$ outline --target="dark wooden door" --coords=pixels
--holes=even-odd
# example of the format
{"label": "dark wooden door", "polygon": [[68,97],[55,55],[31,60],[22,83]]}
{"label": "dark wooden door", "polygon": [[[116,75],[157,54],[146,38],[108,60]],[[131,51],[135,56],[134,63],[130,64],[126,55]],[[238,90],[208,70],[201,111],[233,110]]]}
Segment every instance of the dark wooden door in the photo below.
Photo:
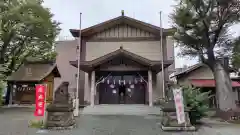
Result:
{"label": "dark wooden door", "polygon": [[131,75],[126,75],[128,76],[123,76],[123,79],[127,82],[125,83],[126,89],[126,104],[144,104],[145,102],[145,87],[143,85],[146,83],[143,81],[136,81],[138,77],[139,76]]}
{"label": "dark wooden door", "polygon": [[99,92],[99,104],[118,104],[119,101],[118,100],[119,96],[118,98],[118,90],[117,86],[111,83],[107,84],[108,83],[102,83],[101,85],[100,83]]}
{"label": "dark wooden door", "polygon": [[144,104],[145,102],[145,89],[146,91],[144,83],[137,83],[135,84],[127,84],[126,87],[126,104]]}
{"label": "dark wooden door", "polygon": [[133,95],[135,100],[137,104],[145,104],[145,97],[146,87],[146,83],[144,82],[138,82],[135,88],[134,89],[134,95]]}

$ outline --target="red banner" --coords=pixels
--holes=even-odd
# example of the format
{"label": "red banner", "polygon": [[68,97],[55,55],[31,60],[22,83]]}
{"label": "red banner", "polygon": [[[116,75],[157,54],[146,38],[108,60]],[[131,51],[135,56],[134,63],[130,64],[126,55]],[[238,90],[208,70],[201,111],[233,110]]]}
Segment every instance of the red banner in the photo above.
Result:
{"label": "red banner", "polygon": [[44,116],[45,110],[45,98],[46,98],[45,96],[46,92],[45,94],[46,90],[46,85],[41,84],[37,84],[36,86],[35,103],[36,104],[35,107],[35,111],[34,115],[37,116]]}

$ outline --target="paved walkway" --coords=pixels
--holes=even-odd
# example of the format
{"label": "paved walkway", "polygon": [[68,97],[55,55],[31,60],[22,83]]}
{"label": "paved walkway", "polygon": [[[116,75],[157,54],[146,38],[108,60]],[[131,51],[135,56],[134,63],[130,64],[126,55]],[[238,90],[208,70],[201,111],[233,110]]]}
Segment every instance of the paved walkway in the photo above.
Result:
{"label": "paved walkway", "polygon": [[238,124],[233,124],[226,122],[222,121],[219,119],[213,118],[211,119],[207,118],[203,118],[202,121],[203,122],[205,126],[204,128],[208,130],[213,130],[220,135],[236,135],[240,133],[240,125]]}
{"label": "paved walkway", "polygon": [[[216,125],[212,126],[207,126],[203,127],[197,132],[191,133],[181,132],[175,133],[177,132],[163,132],[160,128],[159,123],[162,117],[155,115],[141,115],[136,116],[130,115],[82,115],[76,119],[78,124],[76,128],[72,130],[58,131],[48,131],[45,135],[238,135],[240,131],[239,128],[231,125],[220,127]],[[38,135],[37,130],[38,129],[28,128],[28,121],[33,118],[33,108],[5,108],[0,110],[0,135]]]}

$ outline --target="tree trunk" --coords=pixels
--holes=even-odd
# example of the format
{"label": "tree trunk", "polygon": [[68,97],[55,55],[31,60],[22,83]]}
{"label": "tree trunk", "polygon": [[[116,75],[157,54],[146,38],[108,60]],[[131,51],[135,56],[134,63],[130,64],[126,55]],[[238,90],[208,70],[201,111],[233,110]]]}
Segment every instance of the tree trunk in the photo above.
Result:
{"label": "tree trunk", "polygon": [[232,90],[232,85],[229,73],[224,68],[222,64],[218,61],[216,61],[213,67],[213,71],[214,77],[216,81],[216,98],[219,106],[217,107],[223,111],[228,111],[230,109],[236,109],[235,99],[235,95],[233,91]]}

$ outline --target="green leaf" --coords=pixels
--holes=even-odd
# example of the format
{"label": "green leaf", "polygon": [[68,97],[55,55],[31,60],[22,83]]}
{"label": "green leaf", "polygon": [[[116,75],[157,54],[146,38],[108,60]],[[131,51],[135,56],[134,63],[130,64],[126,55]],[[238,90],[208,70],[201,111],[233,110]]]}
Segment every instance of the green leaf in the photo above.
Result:
{"label": "green leaf", "polygon": [[[236,39],[239,39],[239,34],[237,37],[233,37],[230,31],[232,25],[239,24],[240,20],[240,11],[239,13],[240,5],[240,0],[177,0],[177,4],[174,9],[173,13],[171,14],[171,18],[173,23],[173,27],[177,30],[174,35],[174,39],[178,42],[178,45],[181,49],[180,56],[186,56],[195,57],[199,56],[205,64],[210,65],[214,63],[214,59],[218,56],[232,56],[232,50],[235,43]],[[239,54],[234,54],[235,56],[234,60],[239,62]],[[212,58],[208,59],[210,55]],[[211,54],[214,52],[213,57]]]}

